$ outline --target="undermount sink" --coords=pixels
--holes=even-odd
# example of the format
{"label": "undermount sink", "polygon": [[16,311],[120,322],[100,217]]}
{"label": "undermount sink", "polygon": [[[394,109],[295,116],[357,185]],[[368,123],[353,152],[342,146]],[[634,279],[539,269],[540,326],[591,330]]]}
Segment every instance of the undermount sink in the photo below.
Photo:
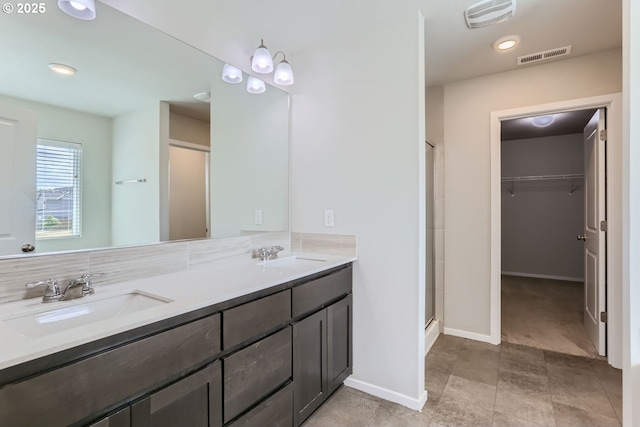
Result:
{"label": "undermount sink", "polygon": [[257,262],[256,265],[270,267],[275,267],[279,268],[288,267],[295,267],[316,266],[322,263],[326,262],[326,260],[317,258],[308,257],[304,257],[297,255],[291,255],[278,258],[267,260]]}
{"label": "undermount sink", "polygon": [[26,337],[35,338],[48,335],[68,329],[89,324],[94,322],[116,318],[120,316],[165,304],[174,301],[163,297],[139,291],[134,291],[129,293],[98,299],[93,296],[85,297],[87,301],[82,303],[65,306],[66,302],[58,302],[47,305],[46,310],[5,319],[2,322]]}

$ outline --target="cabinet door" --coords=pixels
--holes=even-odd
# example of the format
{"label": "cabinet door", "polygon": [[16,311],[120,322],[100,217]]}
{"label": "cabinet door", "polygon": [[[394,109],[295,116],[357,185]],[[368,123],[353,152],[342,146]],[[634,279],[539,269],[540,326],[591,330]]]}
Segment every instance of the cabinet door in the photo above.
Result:
{"label": "cabinet door", "polygon": [[327,363],[328,381],[328,395],[332,394],[344,381],[352,372],[352,296],[350,295],[327,308],[327,345],[328,359]]}
{"label": "cabinet door", "polygon": [[220,362],[215,362],[207,367],[151,395],[132,406],[132,427],[218,427],[222,425],[222,394],[221,366]]}
{"label": "cabinet door", "polygon": [[130,407],[126,407],[118,412],[95,423],[90,425],[89,427],[131,427],[131,422]]}
{"label": "cabinet door", "polygon": [[327,333],[327,313],[326,308],[298,322],[293,325],[293,369],[294,391],[294,426],[298,426],[321,405],[327,396]]}

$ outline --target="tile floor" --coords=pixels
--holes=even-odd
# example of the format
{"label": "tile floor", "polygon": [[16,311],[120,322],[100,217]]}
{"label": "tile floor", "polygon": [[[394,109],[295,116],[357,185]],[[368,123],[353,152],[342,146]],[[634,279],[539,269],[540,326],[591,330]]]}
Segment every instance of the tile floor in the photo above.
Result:
{"label": "tile floor", "polygon": [[504,426],[619,426],[622,413],[622,372],[612,368],[604,361],[564,354],[508,343],[496,346],[441,334],[426,358],[425,382],[430,398],[420,413],[347,387],[342,387],[315,413],[304,423],[303,427],[326,427],[369,426],[373,427]]}

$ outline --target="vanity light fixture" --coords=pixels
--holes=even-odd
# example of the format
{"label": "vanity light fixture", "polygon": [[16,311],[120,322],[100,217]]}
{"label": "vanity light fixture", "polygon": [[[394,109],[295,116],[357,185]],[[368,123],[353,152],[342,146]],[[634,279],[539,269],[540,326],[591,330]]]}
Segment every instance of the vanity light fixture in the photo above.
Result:
{"label": "vanity light fixture", "polygon": [[243,76],[241,70],[231,65],[225,63],[223,67],[222,76],[222,80],[226,82],[234,84],[243,82]]}
{"label": "vanity light fixture", "polygon": [[550,115],[546,115],[542,116],[536,116],[532,118],[532,124],[537,127],[546,127],[552,124],[555,120],[554,116]]}
{"label": "vanity light fixture", "polygon": [[280,52],[282,54],[283,58],[276,68],[274,78],[274,83],[281,85],[291,85],[294,81],[292,68],[286,58],[284,51],[278,51],[272,56],[264,44],[262,38],[260,45],[251,58],[251,66],[253,71],[258,73],[265,74],[271,73],[273,70],[273,61]]}
{"label": "vanity light fixture", "polygon": [[47,65],[52,71],[56,73],[61,75],[68,76],[74,75],[77,71],[76,69],[70,66],[64,64],[56,63],[51,63]]}
{"label": "vanity light fixture", "polygon": [[60,9],[64,12],[73,17],[84,20],[91,20],[95,19],[96,15],[96,9],[94,0],[58,0],[57,4]]}
{"label": "vanity light fixture", "polygon": [[266,88],[265,82],[255,77],[251,76],[249,76],[247,80],[247,91],[252,94],[259,94],[265,92]]}
{"label": "vanity light fixture", "polygon": [[516,47],[520,43],[521,39],[518,35],[510,35],[501,38],[495,41],[492,46],[496,51],[501,52],[507,51],[512,49]]}

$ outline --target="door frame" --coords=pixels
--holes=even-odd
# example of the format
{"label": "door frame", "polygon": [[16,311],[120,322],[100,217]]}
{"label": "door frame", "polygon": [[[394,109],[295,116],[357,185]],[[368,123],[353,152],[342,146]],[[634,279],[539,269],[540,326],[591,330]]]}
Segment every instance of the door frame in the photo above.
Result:
{"label": "door frame", "polygon": [[620,369],[623,363],[622,344],[622,197],[622,93],[614,93],[597,96],[522,107],[490,112],[491,138],[491,219],[490,228],[491,232],[490,255],[491,262],[490,291],[491,310],[490,317],[490,339],[492,344],[499,344],[501,340],[501,121],[535,115],[542,115],[568,111],[603,107],[607,109],[607,127],[606,166],[608,173],[606,186],[607,196],[606,204],[608,228],[606,248],[607,252],[607,310],[608,314],[607,335],[607,356],[609,364]]}

